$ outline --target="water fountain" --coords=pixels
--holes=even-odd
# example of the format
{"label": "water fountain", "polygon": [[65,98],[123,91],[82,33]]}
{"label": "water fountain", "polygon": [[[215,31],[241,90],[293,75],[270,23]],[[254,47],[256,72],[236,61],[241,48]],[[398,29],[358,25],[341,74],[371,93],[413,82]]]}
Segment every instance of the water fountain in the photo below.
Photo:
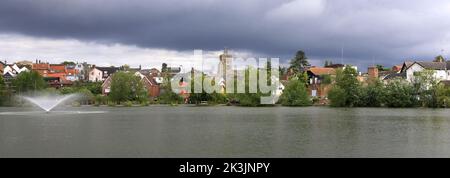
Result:
{"label": "water fountain", "polygon": [[0,112],[0,115],[35,115],[37,116],[43,114],[50,114],[54,116],[56,115],[75,114],[98,114],[107,113],[107,111],[90,111],[89,109],[86,111],[74,111],[70,109],[65,109],[61,111],[53,111],[53,109],[60,105],[69,101],[73,101],[83,96],[80,94],[60,95],[45,93],[40,93],[39,95],[29,96],[18,96],[18,98],[36,106],[43,110],[45,112],[39,111],[26,111],[22,110],[18,111]]}
{"label": "water fountain", "polygon": [[77,97],[79,95],[75,94],[70,94],[72,95],[48,95],[31,97],[27,96],[21,96],[22,98],[31,103],[46,111],[47,113],[49,112],[57,106],[64,102],[70,100],[68,99],[73,99]]}

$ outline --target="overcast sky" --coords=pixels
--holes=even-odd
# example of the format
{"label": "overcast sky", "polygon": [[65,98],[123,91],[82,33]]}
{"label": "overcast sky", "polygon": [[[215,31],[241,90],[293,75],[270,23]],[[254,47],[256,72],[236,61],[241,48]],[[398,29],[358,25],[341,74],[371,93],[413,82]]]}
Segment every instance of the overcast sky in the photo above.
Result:
{"label": "overcast sky", "polygon": [[435,56],[442,54],[446,56],[450,51],[450,1],[446,0],[275,0],[268,1],[256,0],[117,0],[0,0],[0,59],[9,61],[38,59],[54,62],[66,59],[96,63],[100,65],[115,65],[128,64],[135,66],[141,64],[145,67],[158,66],[165,61],[174,65],[189,65],[189,56],[193,55],[193,49],[201,49],[211,56],[217,55],[219,51],[225,47],[232,49],[237,55],[260,57],[278,57],[285,62],[291,58],[299,48],[304,50],[314,65],[322,65],[325,60],[331,60],[337,63],[341,62],[341,49],[344,48],[343,59],[344,63],[351,63],[363,68],[374,63],[388,65],[401,64],[405,59],[418,60],[431,60]]}

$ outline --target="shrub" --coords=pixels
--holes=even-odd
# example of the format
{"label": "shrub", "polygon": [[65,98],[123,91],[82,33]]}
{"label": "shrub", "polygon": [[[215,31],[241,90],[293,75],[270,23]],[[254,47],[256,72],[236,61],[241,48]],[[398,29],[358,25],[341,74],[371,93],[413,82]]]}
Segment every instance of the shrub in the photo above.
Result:
{"label": "shrub", "polygon": [[386,87],[386,93],[384,99],[386,106],[391,107],[399,108],[406,107],[414,107],[418,105],[418,101],[416,93],[414,88],[411,84],[397,80],[396,81],[390,82]]}
{"label": "shrub", "polygon": [[291,80],[283,92],[280,99],[281,99],[281,104],[284,106],[308,106],[312,105],[312,102],[308,94],[308,92],[304,83],[300,81],[295,79],[296,80]]}
{"label": "shrub", "polygon": [[330,105],[333,107],[345,107],[346,105],[346,95],[345,91],[338,86],[333,86],[333,87],[329,92],[328,97],[330,100]]}
{"label": "shrub", "polygon": [[129,107],[133,106],[133,103],[131,101],[128,101],[124,102],[124,104],[125,107]]}

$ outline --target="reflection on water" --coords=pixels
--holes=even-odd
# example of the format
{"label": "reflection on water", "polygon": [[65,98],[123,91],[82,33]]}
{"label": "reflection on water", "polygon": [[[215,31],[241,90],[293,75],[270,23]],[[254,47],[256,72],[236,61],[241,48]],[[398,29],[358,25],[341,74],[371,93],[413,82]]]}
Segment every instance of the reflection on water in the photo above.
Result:
{"label": "reflection on water", "polygon": [[128,108],[114,107],[94,107],[72,108],[73,111],[57,111],[49,113],[30,111],[22,111],[24,108],[0,108],[0,157],[450,157],[450,110],[408,109],[372,109],[366,108],[346,109],[320,108],[316,107],[306,108],[286,108],[282,107],[264,108],[216,107],[174,107],[153,106]]}

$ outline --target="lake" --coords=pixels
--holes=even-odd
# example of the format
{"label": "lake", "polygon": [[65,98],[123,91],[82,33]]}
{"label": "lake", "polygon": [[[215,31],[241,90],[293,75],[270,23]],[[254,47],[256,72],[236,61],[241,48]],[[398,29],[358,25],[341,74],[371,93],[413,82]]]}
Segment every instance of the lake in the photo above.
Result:
{"label": "lake", "polygon": [[177,107],[161,106],[137,107],[85,107],[56,108],[56,112],[47,113],[39,111],[32,111],[32,108],[0,108],[0,157],[161,157],[257,157],[293,157],[297,158],[308,157],[450,157],[450,110],[414,109],[385,109],[363,108],[348,109],[321,107],[296,108],[280,107],[249,108],[237,107],[201,107],[181,106]]}

